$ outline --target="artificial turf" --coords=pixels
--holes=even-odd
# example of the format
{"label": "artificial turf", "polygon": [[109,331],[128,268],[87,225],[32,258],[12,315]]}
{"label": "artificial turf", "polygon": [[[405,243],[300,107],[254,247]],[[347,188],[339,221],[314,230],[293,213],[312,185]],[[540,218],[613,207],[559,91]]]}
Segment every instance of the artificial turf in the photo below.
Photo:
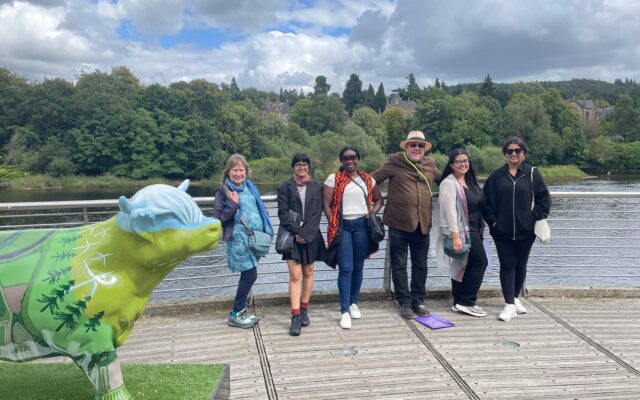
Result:
{"label": "artificial turf", "polygon": [[[122,369],[126,387],[136,400],[209,399],[217,385],[224,367],[220,365],[208,364],[124,364]],[[0,362],[0,399],[13,400],[90,400],[94,398],[94,392],[83,372],[73,364],[17,363]]]}

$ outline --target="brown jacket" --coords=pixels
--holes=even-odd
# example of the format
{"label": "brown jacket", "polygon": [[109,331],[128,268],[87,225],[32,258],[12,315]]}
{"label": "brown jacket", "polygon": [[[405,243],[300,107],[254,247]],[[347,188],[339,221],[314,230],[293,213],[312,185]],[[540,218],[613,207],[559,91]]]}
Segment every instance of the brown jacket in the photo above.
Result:
{"label": "brown jacket", "polygon": [[[403,153],[390,155],[383,166],[371,174],[378,184],[389,178],[388,196],[383,217],[384,224],[392,228],[408,232],[414,232],[417,228],[419,223],[422,233],[426,235],[430,232],[432,220],[432,199],[427,185],[424,180],[415,170],[412,166],[408,165]],[[434,158],[425,156],[420,164],[416,164],[429,181],[433,191],[434,181],[440,177],[441,172],[437,170]]]}

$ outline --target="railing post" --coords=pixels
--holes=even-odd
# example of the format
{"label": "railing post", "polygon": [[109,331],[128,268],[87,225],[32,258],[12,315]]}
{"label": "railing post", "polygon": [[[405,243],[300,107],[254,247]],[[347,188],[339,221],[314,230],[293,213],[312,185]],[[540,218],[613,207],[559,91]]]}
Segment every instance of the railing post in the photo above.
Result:
{"label": "railing post", "polygon": [[88,224],[89,222],[88,213],[88,209],[85,207],[83,207],[83,220],[84,224]]}
{"label": "railing post", "polygon": [[387,245],[387,249],[385,252],[385,256],[383,276],[383,289],[388,293],[392,292],[391,291],[391,273],[390,258],[388,249],[389,243],[388,239],[387,238],[386,247]]}

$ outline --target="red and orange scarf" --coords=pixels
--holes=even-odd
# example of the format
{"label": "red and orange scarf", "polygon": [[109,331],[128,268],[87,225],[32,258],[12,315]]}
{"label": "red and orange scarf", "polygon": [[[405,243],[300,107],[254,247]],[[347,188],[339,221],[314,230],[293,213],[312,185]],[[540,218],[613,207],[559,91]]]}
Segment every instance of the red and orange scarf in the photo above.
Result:
{"label": "red and orange scarf", "polygon": [[[345,188],[351,181],[349,174],[343,171],[340,171],[335,174],[335,182],[332,200],[332,212],[328,222],[327,235],[328,248],[331,247],[335,239],[339,229],[339,223],[342,211],[342,200]],[[373,202],[372,192],[373,182],[371,176],[364,172],[358,171],[359,176],[362,178],[366,185],[367,191],[367,206],[369,207]]]}

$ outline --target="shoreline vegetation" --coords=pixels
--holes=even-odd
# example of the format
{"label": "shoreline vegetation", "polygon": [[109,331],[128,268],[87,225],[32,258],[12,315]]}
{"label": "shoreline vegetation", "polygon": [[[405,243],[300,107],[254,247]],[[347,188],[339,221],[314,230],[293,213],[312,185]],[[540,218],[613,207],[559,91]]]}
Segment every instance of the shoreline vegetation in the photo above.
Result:
{"label": "shoreline vegetation", "polygon": [[[141,188],[148,185],[162,183],[176,185],[180,183],[180,179],[171,180],[163,178],[155,178],[139,180],[118,177],[109,175],[101,176],[76,176],[56,177],[45,175],[26,175],[3,179],[0,183],[0,190],[45,190],[68,189],[100,189],[123,188]],[[587,174],[576,166],[567,165],[539,167],[546,181],[559,182],[596,178]],[[191,181],[190,186],[205,186],[218,185],[218,179],[214,178]],[[279,184],[282,180],[272,182],[268,181],[257,180],[256,183],[263,184]],[[486,179],[490,173],[483,173],[480,177],[481,181]]]}

